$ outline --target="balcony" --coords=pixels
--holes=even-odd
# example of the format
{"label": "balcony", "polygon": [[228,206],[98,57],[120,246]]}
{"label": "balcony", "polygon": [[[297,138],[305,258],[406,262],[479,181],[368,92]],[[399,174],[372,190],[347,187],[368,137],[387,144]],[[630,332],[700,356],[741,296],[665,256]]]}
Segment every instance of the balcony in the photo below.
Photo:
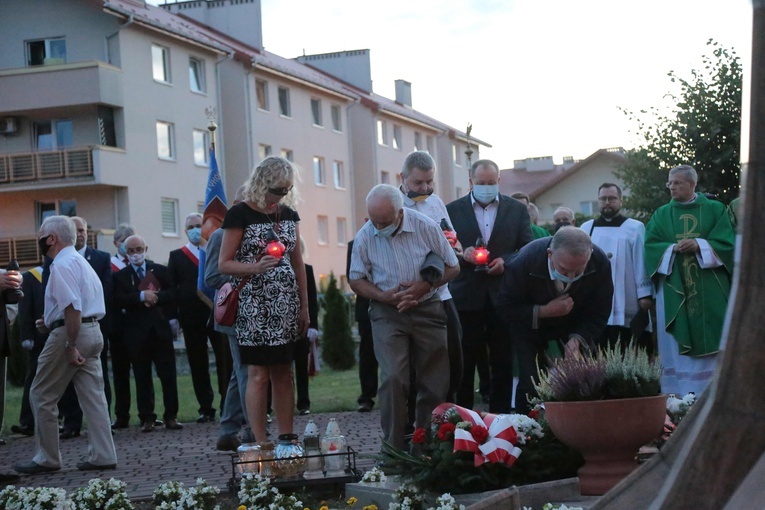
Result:
{"label": "balcony", "polygon": [[50,151],[30,152],[11,154],[0,154],[0,188],[5,184],[38,182],[47,180],[86,177],[94,177],[93,155],[94,147],[81,147]]}
{"label": "balcony", "polygon": [[0,97],[0,111],[5,115],[15,115],[31,110],[38,110],[90,104],[101,104],[115,106],[123,106],[123,70],[103,62],[89,61],[64,64],[60,64],[0,70],[0,89],[3,93]]}
{"label": "balcony", "polygon": [[[21,268],[29,268],[42,264],[42,259],[37,242],[37,236],[23,236],[25,237],[5,238],[0,238],[0,267],[5,268],[12,259],[17,260]],[[97,232],[88,231],[87,245],[93,248],[97,249]]]}

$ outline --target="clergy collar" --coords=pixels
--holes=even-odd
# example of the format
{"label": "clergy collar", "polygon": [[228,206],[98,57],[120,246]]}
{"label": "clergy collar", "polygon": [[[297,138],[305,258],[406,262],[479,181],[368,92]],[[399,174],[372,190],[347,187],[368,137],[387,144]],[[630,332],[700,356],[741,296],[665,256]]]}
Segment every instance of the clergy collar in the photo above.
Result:
{"label": "clergy collar", "polygon": [[627,219],[627,218],[620,214],[617,215],[610,219],[611,220],[604,218],[601,214],[601,216],[595,219],[593,225],[597,227],[618,227],[622,225]]}

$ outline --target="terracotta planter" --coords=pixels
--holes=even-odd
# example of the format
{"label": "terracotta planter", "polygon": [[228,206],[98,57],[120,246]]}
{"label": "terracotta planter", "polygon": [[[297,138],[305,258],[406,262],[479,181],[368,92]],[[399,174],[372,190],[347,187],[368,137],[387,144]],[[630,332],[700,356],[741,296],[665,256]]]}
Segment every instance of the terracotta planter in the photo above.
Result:
{"label": "terracotta planter", "polygon": [[659,437],[662,432],[666,413],[666,395],[628,399],[572,402],[545,402],[545,414],[552,431],[559,440],[582,454],[586,463],[578,472],[582,495],[601,495],[606,493],[638,466],[635,457],[640,447]]}

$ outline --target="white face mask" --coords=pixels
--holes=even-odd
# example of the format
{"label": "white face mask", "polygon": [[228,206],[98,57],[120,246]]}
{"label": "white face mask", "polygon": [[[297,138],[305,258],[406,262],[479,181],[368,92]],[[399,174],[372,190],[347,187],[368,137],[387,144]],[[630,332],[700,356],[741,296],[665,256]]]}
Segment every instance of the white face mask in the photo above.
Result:
{"label": "white face mask", "polygon": [[498,194],[498,184],[492,185],[479,185],[475,184],[472,191],[475,200],[483,204],[487,204],[490,203],[496,199]]}
{"label": "white face mask", "polygon": [[145,253],[135,253],[137,254],[132,254],[128,256],[129,262],[135,266],[142,266],[144,262],[145,258]]}

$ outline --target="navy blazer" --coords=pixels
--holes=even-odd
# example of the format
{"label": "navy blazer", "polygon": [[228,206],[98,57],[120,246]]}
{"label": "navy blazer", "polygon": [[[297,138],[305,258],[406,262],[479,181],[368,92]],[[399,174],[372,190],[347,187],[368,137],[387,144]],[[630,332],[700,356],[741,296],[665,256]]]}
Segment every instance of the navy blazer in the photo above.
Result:
{"label": "navy blazer", "polygon": [[[500,194],[496,218],[487,247],[491,259],[502,257],[506,266],[514,253],[533,240],[530,226],[530,218],[526,207],[517,200]],[[490,276],[485,272],[475,272],[475,266],[460,259],[460,274],[448,285],[458,311],[476,311],[484,309],[488,301],[495,305],[503,275]],[[474,211],[470,194],[449,203],[446,207],[459,241],[463,248],[475,246],[477,238],[482,236]]]}
{"label": "navy blazer", "polygon": [[198,285],[199,267],[180,249],[170,251],[167,269],[175,285],[177,308],[176,314],[182,328],[197,327],[204,328],[211,316],[211,308],[202,301],[198,294]]}
{"label": "navy blazer", "polygon": [[18,311],[18,323],[22,342],[28,339],[34,341],[36,347],[40,350],[47,339],[48,334],[39,332],[35,326],[35,321],[43,317],[44,311],[44,300],[45,288],[42,282],[31,271],[27,271],[22,274],[22,283],[21,287],[25,297],[19,302]]}
{"label": "navy blazer", "polygon": [[553,238],[549,237],[536,240],[521,250],[506,267],[497,306],[498,313],[520,341],[526,341],[538,346],[545,345],[550,340],[566,340],[570,334],[578,334],[592,347],[605,328],[611,311],[613,291],[610,263],[605,253],[596,246],[581,278],[570,285],[566,293],[574,300],[573,310],[565,317],[538,319],[538,329],[532,329],[534,305],[545,305],[559,295],[549,274],[547,250]]}
{"label": "navy blazer", "polygon": [[125,315],[122,323],[124,327],[124,340],[133,342],[145,340],[153,329],[160,338],[172,341],[172,333],[169,323],[169,319],[174,318],[175,294],[174,283],[166,267],[147,260],[147,271],[152,272],[159,282],[158,303],[155,307],[147,307],[141,302],[138,287],[140,281],[131,264],[122,269],[114,274],[114,297],[117,307],[123,310]]}

